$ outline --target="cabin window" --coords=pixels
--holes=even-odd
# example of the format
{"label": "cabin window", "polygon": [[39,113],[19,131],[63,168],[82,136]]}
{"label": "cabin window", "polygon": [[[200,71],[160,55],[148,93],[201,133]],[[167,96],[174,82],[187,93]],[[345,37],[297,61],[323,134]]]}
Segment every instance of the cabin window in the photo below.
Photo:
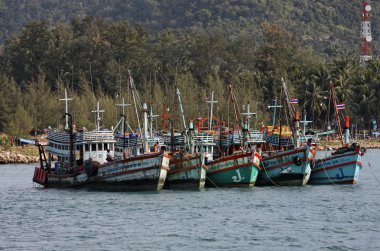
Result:
{"label": "cabin window", "polygon": [[89,144],[85,144],[85,151],[88,152],[89,150]]}
{"label": "cabin window", "polygon": [[91,144],[91,151],[96,151],[96,144]]}
{"label": "cabin window", "polygon": [[102,145],[102,143],[99,143],[98,146],[98,151],[102,151],[103,150]]}

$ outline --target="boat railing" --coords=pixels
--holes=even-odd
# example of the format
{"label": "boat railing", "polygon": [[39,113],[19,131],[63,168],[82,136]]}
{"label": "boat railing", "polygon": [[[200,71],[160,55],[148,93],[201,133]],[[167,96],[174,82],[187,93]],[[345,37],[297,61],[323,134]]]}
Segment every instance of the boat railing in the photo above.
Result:
{"label": "boat railing", "polygon": [[264,134],[262,132],[258,131],[250,131],[248,135],[248,140],[246,140],[250,143],[261,143],[265,142],[264,138]]}
{"label": "boat railing", "polygon": [[[114,136],[112,132],[113,131],[91,131],[87,132],[75,132],[74,135],[74,141],[76,142],[91,141],[114,141]],[[58,143],[66,144],[70,142],[70,135],[68,132],[62,131],[50,131],[47,138],[50,141],[54,141]]]}
{"label": "boat railing", "polygon": [[84,132],[78,135],[77,133],[77,140],[84,141],[110,141],[114,140],[114,135],[112,131],[108,131],[92,131]]}
{"label": "boat railing", "polygon": [[199,142],[206,143],[214,143],[214,138],[212,134],[204,133],[200,133],[202,134],[196,134],[194,137],[195,144],[196,143],[201,143]]}
{"label": "boat railing", "polygon": [[47,140],[50,141],[54,141],[58,143],[67,144],[70,142],[70,134],[66,132],[62,131],[50,131],[47,137]]}

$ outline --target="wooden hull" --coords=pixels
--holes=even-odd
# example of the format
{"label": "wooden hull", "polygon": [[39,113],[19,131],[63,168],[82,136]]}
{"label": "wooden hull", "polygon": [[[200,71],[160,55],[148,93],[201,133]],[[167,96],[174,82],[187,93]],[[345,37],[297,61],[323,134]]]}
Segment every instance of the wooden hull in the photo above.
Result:
{"label": "wooden hull", "polygon": [[288,186],[302,186],[306,185],[309,180],[311,172],[311,162],[314,158],[316,152],[308,146],[295,149],[278,152],[267,157],[263,157],[261,164],[261,171],[258,177],[257,186],[277,185]]}
{"label": "wooden hull", "polygon": [[316,160],[312,171],[309,183],[317,185],[322,184],[357,184],[359,176],[359,172],[362,167],[361,156],[358,152],[352,151],[348,151],[350,152],[334,155],[321,159]]}
{"label": "wooden hull", "polygon": [[254,187],[260,168],[259,166],[260,156],[258,153],[239,153],[233,155],[222,157],[216,160],[207,163],[208,170],[206,176],[206,186],[213,187]]}
{"label": "wooden hull", "polygon": [[[47,173],[44,180],[38,179],[38,173],[42,171],[35,171],[34,181],[48,188],[88,188],[98,190],[125,191],[147,191],[145,190],[156,191],[161,190],[165,182],[167,171],[169,168],[169,155],[165,154],[153,153],[130,158],[124,160],[107,163],[103,165],[97,166],[87,167],[83,170],[74,174],[59,174]],[[40,168],[36,168],[36,170],[41,170]]]}
{"label": "wooden hull", "polygon": [[204,188],[205,184],[206,174],[206,168],[203,164],[201,155],[180,156],[176,159],[177,158],[172,158],[170,162],[170,169],[168,172],[166,181],[165,188],[170,189],[200,189]]}

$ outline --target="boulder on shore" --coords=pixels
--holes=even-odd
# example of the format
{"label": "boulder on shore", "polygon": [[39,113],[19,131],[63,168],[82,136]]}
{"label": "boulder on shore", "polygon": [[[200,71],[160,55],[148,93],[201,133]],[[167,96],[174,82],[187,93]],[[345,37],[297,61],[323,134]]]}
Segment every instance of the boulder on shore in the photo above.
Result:
{"label": "boulder on shore", "polygon": [[8,151],[3,151],[1,152],[0,153],[0,164],[20,164],[37,163],[39,162],[39,158],[35,156],[29,156],[14,152]]}

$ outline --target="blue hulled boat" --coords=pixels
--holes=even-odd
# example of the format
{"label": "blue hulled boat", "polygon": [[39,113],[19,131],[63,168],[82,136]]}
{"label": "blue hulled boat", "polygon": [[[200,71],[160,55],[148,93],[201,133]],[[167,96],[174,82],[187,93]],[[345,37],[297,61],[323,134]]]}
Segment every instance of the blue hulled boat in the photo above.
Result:
{"label": "blue hulled boat", "polygon": [[328,157],[316,160],[314,167],[312,171],[309,183],[312,184],[357,184],[359,176],[359,172],[362,167],[360,147],[358,144],[353,143],[351,147],[343,147],[332,153],[331,157]]}

